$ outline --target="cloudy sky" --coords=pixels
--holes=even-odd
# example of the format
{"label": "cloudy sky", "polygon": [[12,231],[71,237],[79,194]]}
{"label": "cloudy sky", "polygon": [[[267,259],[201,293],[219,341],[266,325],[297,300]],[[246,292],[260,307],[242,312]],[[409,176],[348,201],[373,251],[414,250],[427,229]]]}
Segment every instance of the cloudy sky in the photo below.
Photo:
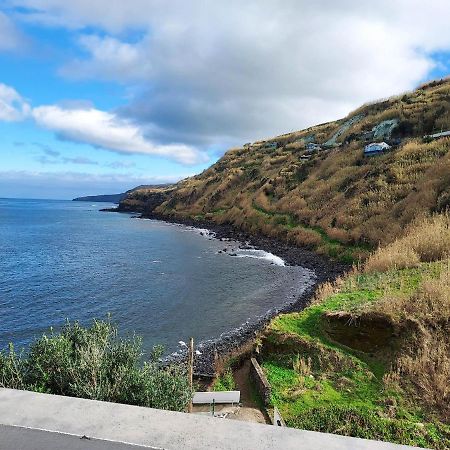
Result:
{"label": "cloudy sky", "polygon": [[139,184],[174,181],[202,170],[217,159],[230,146],[302,128],[317,123],[342,117],[362,103],[412,89],[423,81],[448,75],[450,71],[450,2],[446,0],[319,0],[209,0],[0,0],[0,197],[67,198],[78,195],[119,192]]}

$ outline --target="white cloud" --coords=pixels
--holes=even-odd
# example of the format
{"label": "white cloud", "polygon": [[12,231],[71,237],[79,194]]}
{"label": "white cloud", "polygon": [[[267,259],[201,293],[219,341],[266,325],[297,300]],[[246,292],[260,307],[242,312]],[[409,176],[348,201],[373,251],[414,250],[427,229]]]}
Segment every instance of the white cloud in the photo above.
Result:
{"label": "white cloud", "polygon": [[[11,5],[32,8],[21,15],[22,19],[41,24],[65,27],[80,32],[79,45],[87,56],[70,61],[60,69],[66,77],[114,80],[133,87],[135,98],[120,112],[123,117],[131,118],[143,129],[152,128],[152,139],[163,142],[175,141],[198,145],[226,145],[296,129],[342,116],[364,102],[408,90],[427,77],[434,65],[433,52],[450,49],[450,34],[448,30],[449,0],[378,0],[316,0],[267,0],[229,1],[179,0],[129,0],[125,2],[106,0],[8,0]],[[128,31],[143,37],[137,41],[127,41]]]}
{"label": "white cloud", "polygon": [[[164,140],[174,137],[181,142],[209,145],[235,142],[274,134],[337,118],[363,102],[411,89],[428,74],[434,63],[432,51],[450,48],[450,34],[448,30],[449,0],[403,0],[357,1],[257,0],[243,2],[234,0],[214,2],[173,0],[169,3],[158,0],[130,0],[111,4],[109,0],[80,0],[73,2],[58,0],[13,0],[14,4],[35,8],[26,19],[82,30],[86,27],[96,27],[110,34],[82,35],[79,42],[88,57],[71,61],[60,72],[70,77],[103,79],[138,84],[138,95],[121,113],[155,129],[157,138]],[[121,32],[135,29],[142,30],[143,39],[132,43],[120,39]],[[424,22],[423,17],[431,17],[430,22]]]}
{"label": "white cloud", "polygon": [[176,161],[184,165],[193,165],[208,161],[208,155],[189,145],[173,143],[160,145],[154,142],[146,136],[146,130],[150,128],[141,126],[112,112],[102,111],[82,102],[74,102],[63,105],[45,105],[32,108],[14,88],[0,83],[0,121],[20,121],[30,117],[40,126],[54,132],[61,138],[90,145],[119,153],[152,155]]}
{"label": "white cloud", "polygon": [[155,155],[174,160],[186,165],[190,165],[206,161],[206,156],[194,148],[183,144],[158,145],[145,138],[143,131],[140,127],[111,113],[92,108],[86,109],[69,109],[54,105],[36,107],[32,110],[32,115],[38,125],[53,131],[63,138],[74,141],[88,144],[120,153],[127,153]]}
{"label": "white cloud", "polygon": [[16,90],[11,87],[4,84],[0,83],[0,121],[6,121],[10,122],[23,120],[30,112],[30,108],[27,102],[20,95]]}
{"label": "white cloud", "polygon": [[91,65],[90,61],[77,59],[64,66],[59,72],[64,76],[72,79],[104,77],[106,73],[110,79],[119,80],[144,79],[150,75],[151,67],[150,62],[145,60],[142,56],[141,50],[137,46],[122,42],[114,38],[110,37],[101,38],[94,35],[82,35],[78,41],[80,47],[88,53],[97,62]]}
{"label": "white cloud", "polygon": [[8,51],[15,50],[21,47],[24,43],[24,39],[20,32],[17,29],[12,21],[5,14],[0,11],[0,51]]}

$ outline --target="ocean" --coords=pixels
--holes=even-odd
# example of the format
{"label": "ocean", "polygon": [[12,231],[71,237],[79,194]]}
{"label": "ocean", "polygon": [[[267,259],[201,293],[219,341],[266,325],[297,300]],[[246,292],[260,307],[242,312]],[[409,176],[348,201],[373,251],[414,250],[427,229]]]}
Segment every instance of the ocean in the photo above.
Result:
{"label": "ocean", "polygon": [[216,338],[248,321],[254,320],[268,311],[294,299],[310,285],[314,276],[312,272],[301,267],[286,266],[280,258],[260,250],[239,250],[239,243],[215,239],[206,231],[160,221],[137,219],[128,214],[109,213],[98,210],[113,205],[100,203],[42,200],[0,199],[0,349],[5,349],[11,341],[19,350],[52,328],[57,330],[67,320],[89,324],[93,318],[103,319],[110,317],[124,336],[135,332],[142,337],[145,351],[157,344],[163,344],[168,352],[176,351],[179,341],[185,341],[191,336],[198,342]]}

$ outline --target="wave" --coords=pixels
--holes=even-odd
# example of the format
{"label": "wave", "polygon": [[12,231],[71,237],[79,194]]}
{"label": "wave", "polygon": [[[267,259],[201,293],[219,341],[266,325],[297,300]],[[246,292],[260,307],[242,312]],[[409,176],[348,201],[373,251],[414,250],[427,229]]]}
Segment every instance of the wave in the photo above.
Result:
{"label": "wave", "polygon": [[190,230],[195,232],[196,233],[206,237],[210,237],[214,238],[216,235],[216,233],[210,230],[205,228],[201,228],[193,227],[189,226],[191,227],[186,227]]}
{"label": "wave", "polygon": [[[263,250],[251,248],[247,248],[243,249],[240,249],[235,253],[230,256],[241,258],[251,258],[269,261],[273,264],[282,267],[286,266],[285,261],[280,257],[269,252]],[[135,217],[141,220],[148,220],[157,223],[163,223],[170,226],[175,226],[185,231],[193,232],[207,238],[216,238],[217,234],[213,231],[206,228],[202,228],[180,224],[146,218]],[[231,238],[223,238],[219,239],[224,242],[235,242],[236,246],[240,243]],[[244,245],[249,246],[248,241]],[[233,252],[236,250],[232,249],[230,250]]]}
{"label": "wave", "polygon": [[278,256],[266,251],[257,249],[249,249],[247,250],[239,250],[235,257],[246,258],[244,257],[250,258],[261,259],[269,261],[278,266],[284,266],[286,265],[284,260]]}

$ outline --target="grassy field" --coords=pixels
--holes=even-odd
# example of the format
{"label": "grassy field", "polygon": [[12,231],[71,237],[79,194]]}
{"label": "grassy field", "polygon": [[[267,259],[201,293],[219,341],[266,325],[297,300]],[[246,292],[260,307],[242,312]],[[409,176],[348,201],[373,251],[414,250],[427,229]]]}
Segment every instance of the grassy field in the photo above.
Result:
{"label": "grassy field", "polygon": [[[266,331],[262,342],[263,368],[272,387],[272,403],[278,407],[289,426],[440,449],[450,448],[450,389],[450,345],[449,334],[450,312],[450,219],[447,214],[417,221],[404,235],[388,246],[373,253],[366,263],[335,283],[322,286],[311,306],[299,313],[282,315],[274,319]],[[435,242],[419,248],[421,242],[431,233]],[[399,257],[402,248],[404,253],[397,267],[393,255]]]}

